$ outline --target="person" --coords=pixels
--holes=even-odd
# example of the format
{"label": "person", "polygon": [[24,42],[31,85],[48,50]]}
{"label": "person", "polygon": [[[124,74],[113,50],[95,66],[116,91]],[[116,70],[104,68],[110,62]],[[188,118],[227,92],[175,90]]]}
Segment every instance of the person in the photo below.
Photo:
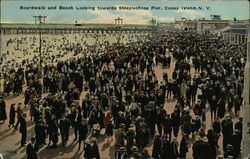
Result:
{"label": "person", "polygon": [[37,153],[38,151],[37,147],[36,146],[36,141],[34,137],[33,138],[32,136],[31,141],[27,146],[26,151],[27,159],[38,159],[39,158]]}
{"label": "person", "polygon": [[119,147],[124,147],[125,145],[124,141],[125,135],[125,130],[124,132],[125,125],[123,124],[121,124],[119,130],[118,128],[115,134],[115,147],[119,149]]}
{"label": "person", "polygon": [[178,135],[180,124],[180,113],[176,108],[173,113],[171,115],[173,129],[174,138],[175,137],[179,136]]}
{"label": "person", "polygon": [[215,95],[213,95],[211,100],[210,101],[210,105],[211,119],[212,121],[215,120],[217,114],[216,114],[218,107],[217,103],[218,105],[218,101]]}
{"label": "person", "polygon": [[184,113],[184,114],[181,119],[181,123],[183,132],[188,135],[191,133],[192,125],[191,120],[192,118],[190,114],[189,113],[191,112],[187,111],[185,112]]}
{"label": "person", "polygon": [[59,122],[59,126],[62,140],[62,146],[65,146],[67,143],[69,135],[70,123],[70,121],[65,117],[65,113],[60,120]]}
{"label": "person", "polygon": [[180,143],[179,153],[180,155],[180,159],[186,159],[186,154],[188,151],[188,147],[186,139],[186,136],[183,136]]}
{"label": "person", "polygon": [[3,124],[7,118],[6,109],[6,105],[4,99],[3,101],[3,97],[4,96],[0,95],[0,121],[3,121]]}
{"label": "person", "polygon": [[71,115],[71,124],[74,130],[75,137],[74,140],[75,142],[78,138],[78,134],[77,134],[79,130],[77,129],[79,129],[79,125],[82,119],[82,117],[81,113],[79,113],[78,109],[74,109],[73,113]]}
{"label": "person", "polygon": [[227,115],[229,114],[225,115],[225,117],[222,121],[221,123],[222,127],[223,141],[223,150],[226,151],[227,144],[229,143],[231,135],[233,134],[233,123],[229,115]]}
{"label": "person", "polygon": [[18,118],[16,125],[15,124],[15,129],[17,129],[17,128],[20,123],[21,118],[23,118],[23,112],[21,108],[21,103],[18,103],[18,107],[16,112],[17,114],[17,120]]}
{"label": "person", "polygon": [[220,138],[221,128],[221,124],[219,118],[217,117],[214,122],[213,125],[213,130],[215,135],[215,139],[216,147],[219,148],[218,144],[219,136]]}
{"label": "person", "polygon": [[116,157],[115,155],[115,159],[120,159],[129,158],[129,156],[127,152],[125,147],[120,147],[118,152],[117,155]]}
{"label": "person", "polygon": [[171,159],[177,159],[179,157],[179,153],[177,147],[177,142],[175,138],[170,142],[169,157]]}
{"label": "person", "polygon": [[201,140],[201,138],[198,134],[196,137],[195,135],[195,140],[192,147],[193,153],[192,155],[194,159],[200,159],[201,153],[200,155],[201,147],[201,143],[202,145]]}
{"label": "person", "polygon": [[20,127],[19,132],[20,132],[22,136],[21,137],[21,147],[25,146],[26,144],[27,129],[27,126],[25,118],[25,113],[20,119]]}
{"label": "person", "polygon": [[153,143],[152,158],[156,159],[160,159],[161,157],[161,155],[162,151],[161,153],[162,142],[160,136],[160,135],[156,130]]}
{"label": "person", "polygon": [[164,107],[162,106],[158,107],[156,109],[156,123],[158,132],[161,137],[162,133],[162,129],[163,125],[162,127],[164,121],[167,114],[166,115],[166,110],[162,108]]}
{"label": "person", "polygon": [[111,111],[107,111],[106,113],[105,111],[104,119],[105,133],[109,138],[112,137],[113,133],[112,117],[112,115]]}
{"label": "person", "polygon": [[230,137],[230,142],[229,140],[228,145],[231,145],[233,147],[232,151],[231,151],[234,157],[234,158],[238,158],[238,157],[240,153],[241,140],[240,131],[237,129],[235,129],[234,132]]}
{"label": "person", "polygon": [[45,141],[47,135],[46,131],[47,127],[47,124],[46,126],[42,119],[41,118],[38,122],[38,123],[35,124],[36,142],[38,147],[39,146],[45,144],[46,144]]}
{"label": "person", "polygon": [[48,124],[48,131],[49,137],[49,141],[48,145],[50,145],[51,140],[53,144],[52,147],[57,147],[58,137],[58,125],[54,115],[53,115],[51,120]]}
{"label": "person", "polygon": [[85,140],[87,137],[88,131],[88,127],[86,119],[83,118],[80,124],[79,125],[79,131],[78,129],[79,133],[79,139],[78,143],[79,141],[79,146],[78,150],[80,150],[82,141],[83,141],[83,147],[85,147]]}
{"label": "person", "polygon": [[86,147],[84,149],[85,153],[84,154],[84,158],[89,159],[94,159],[92,158],[99,159],[100,159],[100,155],[98,146],[97,141],[98,140],[94,137],[91,137],[89,141],[86,141]]}
{"label": "person", "polygon": [[243,127],[243,122],[242,124],[243,119],[244,118],[240,117],[238,122],[235,123],[234,130],[238,130],[239,131],[240,143],[242,141],[242,137]]}
{"label": "person", "polygon": [[9,116],[9,123],[8,127],[10,128],[11,126],[14,127],[16,113],[15,106],[14,102],[12,105],[11,103],[11,106]]}
{"label": "person", "polygon": [[165,135],[168,137],[169,141],[171,141],[172,133],[172,121],[170,117],[170,114],[167,114],[166,117],[163,122],[164,134]]}
{"label": "person", "polygon": [[134,144],[135,136],[134,128],[132,127],[128,129],[128,132],[127,132],[125,137],[127,141],[126,144],[126,148],[128,152],[129,152]]}
{"label": "person", "polygon": [[162,140],[161,154],[161,158],[168,159],[170,159],[169,153],[170,147],[170,142],[167,137],[168,136],[163,135]]}
{"label": "person", "polygon": [[216,133],[215,135],[212,129],[211,129],[209,130],[208,131],[207,137],[210,149],[210,154],[209,152],[210,157],[208,158],[212,159],[216,159],[217,154],[216,149],[217,144],[216,141]]}
{"label": "person", "polygon": [[147,127],[146,123],[141,123],[141,126],[139,130],[136,134],[136,141],[139,149],[141,150],[148,145],[149,140],[150,136],[150,132],[148,128]]}

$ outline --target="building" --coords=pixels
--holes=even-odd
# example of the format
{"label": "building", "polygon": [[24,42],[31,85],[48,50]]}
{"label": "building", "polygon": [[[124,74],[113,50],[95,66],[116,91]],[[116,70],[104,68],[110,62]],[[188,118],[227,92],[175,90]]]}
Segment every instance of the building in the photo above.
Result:
{"label": "building", "polygon": [[220,15],[211,15],[211,20],[207,20],[203,18],[204,19],[186,20],[185,18],[181,18],[183,19],[179,21],[175,21],[175,28],[181,30],[191,31],[195,31],[200,34],[213,34],[218,35],[220,29],[227,27],[229,23],[229,20],[221,20]]}
{"label": "building", "polygon": [[230,42],[230,43],[237,44],[246,44],[247,40],[247,27],[248,21],[246,20],[235,20],[237,21],[232,21],[230,22],[228,27],[224,28],[220,31],[220,33],[223,39]]}
{"label": "building", "polygon": [[197,23],[197,33],[202,34],[207,34],[211,33],[212,34],[219,35],[219,30],[220,30],[228,26],[229,22],[229,20],[199,20]]}
{"label": "building", "polygon": [[222,33],[222,38],[225,40],[231,42],[229,43],[238,44],[245,44],[247,40],[247,36],[246,35],[247,33],[246,28],[235,28],[231,27],[231,28],[223,32]]}
{"label": "building", "polygon": [[197,28],[197,21],[195,20],[186,20],[185,18],[181,18],[183,19],[179,21],[175,21],[175,26],[174,26],[176,29],[188,31],[195,31]]}

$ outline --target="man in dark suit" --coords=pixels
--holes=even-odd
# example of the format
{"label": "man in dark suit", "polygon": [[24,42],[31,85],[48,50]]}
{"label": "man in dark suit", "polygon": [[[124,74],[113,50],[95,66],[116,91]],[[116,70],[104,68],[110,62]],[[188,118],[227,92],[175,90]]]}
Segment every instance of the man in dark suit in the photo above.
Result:
{"label": "man in dark suit", "polygon": [[60,120],[59,122],[59,126],[61,134],[62,140],[62,146],[65,146],[67,143],[69,135],[70,123],[70,122],[65,116],[64,114],[63,116]]}
{"label": "man in dark suit", "polygon": [[27,127],[25,117],[25,113],[20,119],[20,127],[19,131],[22,135],[21,140],[21,147],[24,146],[25,146],[26,142],[27,131]]}
{"label": "man in dark suit", "polygon": [[98,146],[97,141],[95,137],[91,137],[93,138],[90,138],[90,141],[86,141],[86,147],[84,149],[85,153],[84,154],[84,158],[89,159],[95,158],[96,159],[100,159],[100,155]]}
{"label": "man in dark suit", "polygon": [[38,150],[36,146],[34,145],[36,145],[35,142],[36,142],[34,137],[32,137],[31,140],[32,141],[28,144],[26,149],[27,159],[38,159],[38,155],[37,152]]}

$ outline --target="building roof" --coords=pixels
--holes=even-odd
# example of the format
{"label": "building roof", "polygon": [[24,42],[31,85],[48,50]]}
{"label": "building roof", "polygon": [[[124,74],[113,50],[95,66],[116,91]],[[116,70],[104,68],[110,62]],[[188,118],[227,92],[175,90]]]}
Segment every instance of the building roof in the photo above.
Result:
{"label": "building roof", "polygon": [[237,34],[246,34],[246,29],[233,29],[235,28],[224,31],[224,33],[228,33]]}
{"label": "building roof", "polygon": [[229,23],[229,20],[200,20],[196,23],[208,23],[206,24],[213,23]]}

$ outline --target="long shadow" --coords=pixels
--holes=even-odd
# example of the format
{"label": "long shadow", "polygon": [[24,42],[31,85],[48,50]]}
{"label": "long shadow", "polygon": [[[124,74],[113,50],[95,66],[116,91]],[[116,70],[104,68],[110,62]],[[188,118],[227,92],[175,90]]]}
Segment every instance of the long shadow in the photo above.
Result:
{"label": "long shadow", "polygon": [[49,146],[46,147],[38,153],[39,157],[42,158],[57,158],[64,154],[70,153],[74,150],[74,146],[70,145],[69,146],[63,147],[57,146],[59,147],[53,148],[52,148]]}
{"label": "long shadow", "polygon": [[[31,138],[35,136],[35,132],[34,132],[33,128],[27,131],[27,135],[26,142],[28,143],[29,142]],[[16,143],[14,144],[16,145],[20,145],[21,143],[21,135],[18,131],[18,133],[20,136],[20,140]]]}
{"label": "long shadow", "polygon": [[8,128],[4,129],[3,131],[0,131],[0,136],[1,136],[9,132],[10,129],[6,129]]}
{"label": "long shadow", "polygon": [[[25,154],[24,155],[25,156],[21,156],[22,154],[19,152],[18,152],[19,150],[24,151],[27,149],[24,147],[18,147],[17,149],[11,150],[9,151],[11,152],[7,152],[7,154],[3,156],[3,157],[7,159],[14,158],[21,158],[21,157],[25,159],[26,159]],[[17,155],[17,153],[20,155],[17,157],[13,157]]]}
{"label": "long shadow", "polygon": [[28,122],[27,120],[27,128],[28,128],[35,125],[34,122],[29,120]]}
{"label": "long shadow", "polygon": [[98,141],[97,142],[98,144],[104,142],[104,141],[106,137],[106,135],[100,134],[97,138]]}
{"label": "long shadow", "polygon": [[105,151],[108,147],[109,148],[112,141],[107,141],[107,143],[104,143],[101,149],[101,151]]}
{"label": "long shadow", "polygon": [[2,140],[15,134],[15,133],[14,129],[13,131],[7,134],[3,135],[2,134],[0,140]]}
{"label": "long shadow", "polygon": [[109,155],[111,158],[115,158],[115,145],[111,146],[110,147],[109,151]]}
{"label": "long shadow", "polygon": [[74,154],[75,155],[70,158],[72,159],[81,159],[82,157],[80,156],[83,156],[83,150],[79,151],[78,151]]}

